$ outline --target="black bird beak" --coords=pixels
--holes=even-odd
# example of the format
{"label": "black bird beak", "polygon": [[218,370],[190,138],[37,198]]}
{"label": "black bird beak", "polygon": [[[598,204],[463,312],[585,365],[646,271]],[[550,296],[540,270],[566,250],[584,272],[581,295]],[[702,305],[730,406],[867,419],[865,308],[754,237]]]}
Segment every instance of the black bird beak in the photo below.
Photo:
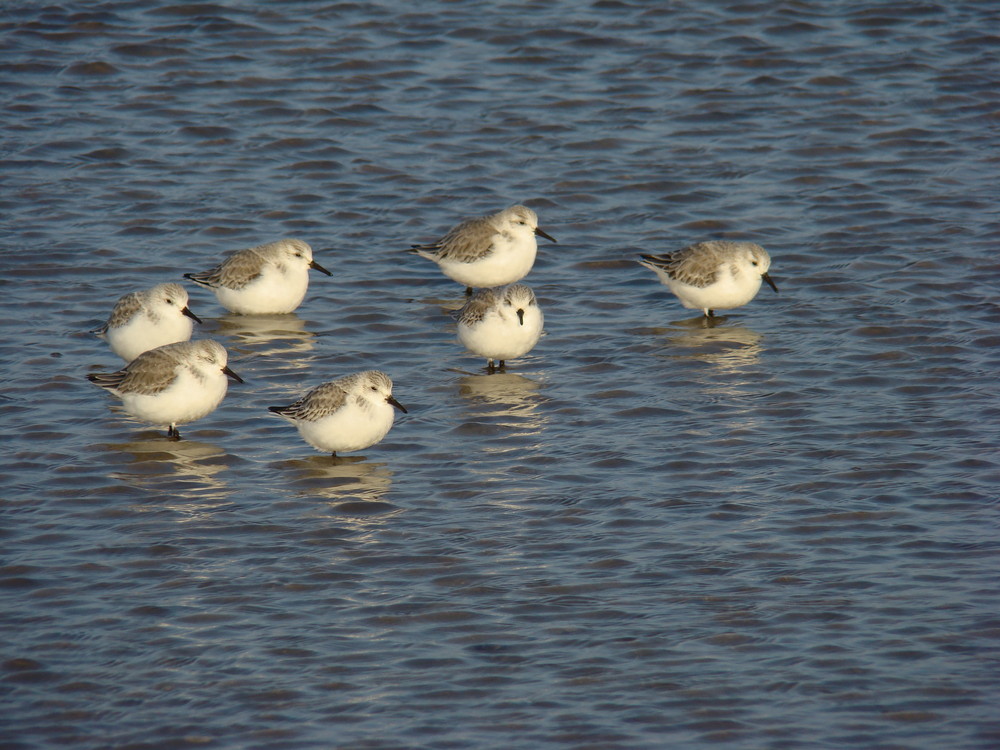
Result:
{"label": "black bird beak", "polygon": [[404,413],[408,413],[407,409],[400,404],[394,397],[390,395],[386,399],[387,403],[388,403],[395,407]]}
{"label": "black bird beak", "polygon": [[762,279],[777,293],[778,293],[778,289],[776,285],[768,273],[762,274]]}
{"label": "black bird beak", "polygon": [[202,324],[202,320],[197,316],[186,306],[181,309],[181,313],[186,316],[190,318],[200,324]]}
{"label": "black bird beak", "polygon": [[314,260],[309,262],[309,266],[313,269],[319,271],[325,275],[332,276],[332,273],[319,264]]}
{"label": "black bird beak", "polygon": [[519,319],[519,322],[521,326],[523,326],[524,316],[524,310],[525,309],[521,308],[516,310],[516,312]]}
{"label": "black bird beak", "polygon": [[243,379],[227,366],[222,369],[222,372],[238,383],[242,383],[246,382]]}
{"label": "black bird beak", "polygon": [[536,227],[535,232],[536,235],[541,236],[550,241],[556,243],[557,241],[550,235],[540,228]]}

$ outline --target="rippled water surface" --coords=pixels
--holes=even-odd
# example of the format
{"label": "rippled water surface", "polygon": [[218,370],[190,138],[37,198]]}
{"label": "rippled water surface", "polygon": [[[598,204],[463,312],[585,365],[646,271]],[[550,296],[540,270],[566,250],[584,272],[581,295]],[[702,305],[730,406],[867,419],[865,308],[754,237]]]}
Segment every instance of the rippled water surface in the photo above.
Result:
{"label": "rippled water surface", "polygon": [[[994,2],[455,2],[166,4],[133,2],[6,5],[0,14],[2,399],[0,722],[4,748],[560,748],[769,747],[992,748],[1000,744],[1000,602],[997,568],[1000,331],[997,192],[1000,11]],[[303,237],[334,276],[313,275],[307,300],[294,315],[253,318],[226,315],[207,291],[191,287],[192,307],[242,378],[214,414],[184,428],[180,443],[128,418],[84,376],[120,363],[92,333],[120,294],[211,267],[224,252],[287,236]],[[403,248],[433,239],[459,220],[521,202],[533,207],[558,244],[543,243],[529,282],[545,310],[547,332],[533,352],[494,376],[456,343],[452,317],[463,290]],[[314,453],[289,425],[266,412],[322,381],[368,367],[388,371],[407,409],[383,443],[339,461]],[[777,286],[708,327],[633,260],[708,238],[752,239],[770,250]]]}

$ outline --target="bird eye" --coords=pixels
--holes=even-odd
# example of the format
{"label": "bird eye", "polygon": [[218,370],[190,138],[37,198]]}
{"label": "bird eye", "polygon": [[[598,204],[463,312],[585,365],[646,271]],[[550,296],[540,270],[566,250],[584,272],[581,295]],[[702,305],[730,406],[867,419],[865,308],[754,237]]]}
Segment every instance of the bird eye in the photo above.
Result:
{"label": "bird eye", "polygon": [[173,300],[169,298],[167,298],[166,301],[167,304],[173,304]]}
{"label": "bird eye", "polygon": [[751,261],[753,266],[758,266],[758,262],[754,260],[755,261]]}

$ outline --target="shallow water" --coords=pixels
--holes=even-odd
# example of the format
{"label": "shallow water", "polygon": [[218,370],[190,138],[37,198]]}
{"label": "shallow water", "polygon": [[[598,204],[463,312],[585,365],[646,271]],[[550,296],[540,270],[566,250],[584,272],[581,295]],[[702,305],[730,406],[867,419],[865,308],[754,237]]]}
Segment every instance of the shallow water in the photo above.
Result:
{"label": "shallow water", "polygon": [[[998,416],[997,200],[998,10],[990,3],[495,3],[281,3],[266,7],[138,2],[4,9],[1,225],[3,421],[0,711],[6,747],[332,748],[993,747],[1000,743],[997,556]],[[120,294],[210,267],[224,252],[288,235],[305,238],[334,277],[317,275],[296,314],[257,319],[226,315],[205,290],[191,288],[192,306],[242,377],[215,414],[184,428],[181,443],[125,418],[84,376],[120,363],[91,333]],[[463,291],[403,248],[433,239],[459,220],[521,202],[531,205],[558,244],[543,243],[529,282],[544,308],[547,332],[533,352],[495,376],[457,345],[451,317]],[[382,444],[337,462],[312,452],[289,425],[265,412],[321,381],[372,366],[389,372],[407,409]],[[722,236],[757,241],[771,252],[777,286],[708,327],[633,260]]]}

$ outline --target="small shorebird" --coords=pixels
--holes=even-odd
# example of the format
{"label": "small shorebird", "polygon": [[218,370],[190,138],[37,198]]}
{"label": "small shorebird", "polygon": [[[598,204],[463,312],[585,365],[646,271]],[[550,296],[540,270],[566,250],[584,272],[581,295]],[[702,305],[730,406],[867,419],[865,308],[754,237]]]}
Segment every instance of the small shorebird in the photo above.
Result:
{"label": "small shorebird", "polygon": [[242,379],[227,366],[228,356],[224,346],[212,340],[196,340],[165,345],[142,353],[121,370],[111,373],[92,373],[87,376],[90,381],[121,399],[125,411],[139,420],[156,425],[169,425],[167,436],[175,440],[181,438],[176,426],[200,419],[215,410],[226,394],[228,386],[227,377],[241,383]]}
{"label": "small shorebird", "polygon": [[147,290],[128,293],[119,298],[105,324],[93,332],[104,338],[113,352],[127,362],[134,360],[139,354],[162,345],[190,340],[193,329],[193,322],[202,322],[188,307],[189,296],[183,286],[177,283],[162,283]]}
{"label": "small shorebird", "polygon": [[304,440],[316,449],[336,456],[338,451],[343,452],[362,450],[381,441],[392,426],[394,419],[394,408],[406,413],[407,411],[392,395],[393,384],[389,376],[380,371],[369,370],[353,374],[319,385],[288,406],[271,406],[269,410],[293,423]]}
{"label": "small shorebird", "polygon": [[662,284],[668,287],[687,309],[701,309],[706,317],[714,317],[714,311],[736,308],[748,303],[757,295],[763,280],[777,292],[777,286],[768,274],[771,262],[769,254],[759,245],[748,242],[719,240],[695,243],[676,252],[660,255],[641,255],[640,264],[654,271]]}
{"label": "small shorebird", "polygon": [[538,218],[534,211],[522,205],[515,205],[495,214],[463,221],[436,242],[411,246],[410,251],[435,262],[446,276],[467,287],[467,295],[472,289],[505,285],[521,280],[531,270],[537,253],[536,234],[556,243],[554,238],[538,227]]}
{"label": "small shorebird", "polygon": [[488,358],[487,368],[490,373],[496,371],[495,359],[500,369],[505,368],[505,360],[523,356],[535,346],[542,332],[544,317],[532,290],[524,284],[514,284],[509,286],[483,289],[478,290],[457,313],[459,341],[471,352]]}
{"label": "small shorebird", "polygon": [[274,242],[238,251],[229,255],[217,267],[204,272],[183,274],[187,278],[213,291],[221,305],[231,312],[239,314],[279,314],[292,312],[300,305],[308,288],[308,272],[311,267],[329,276],[330,272],[314,261],[311,247],[304,241],[296,239],[284,239]]}

